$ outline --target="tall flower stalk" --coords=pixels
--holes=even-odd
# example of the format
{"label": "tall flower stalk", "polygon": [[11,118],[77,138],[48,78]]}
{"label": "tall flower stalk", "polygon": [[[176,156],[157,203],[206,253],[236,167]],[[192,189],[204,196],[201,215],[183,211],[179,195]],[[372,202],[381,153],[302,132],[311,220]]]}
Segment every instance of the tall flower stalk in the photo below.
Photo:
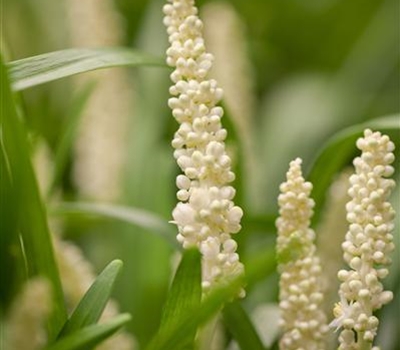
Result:
{"label": "tall flower stalk", "polygon": [[360,157],[355,158],[354,162],[355,172],[350,178],[351,186],[348,193],[351,198],[346,207],[349,226],[342,248],[344,260],[349,266],[348,270],[344,269],[339,271],[338,277],[341,282],[339,293],[340,301],[335,307],[334,312],[336,319],[330,324],[334,327],[343,328],[339,336],[340,350],[364,350],[371,349],[378,329],[379,321],[373,313],[392,300],[394,294],[390,291],[385,291],[381,282],[388,274],[387,266],[392,262],[388,255],[394,250],[393,236],[392,232],[394,228],[394,211],[388,199],[395,184],[394,180],[386,178],[394,173],[394,168],[390,165],[394,160],[394,145],[386,135],[366,129],[363,138],[358,139],[357,146],[362,152]]}
{"label": "tall flower stalk", "polygon": [[[126,71],[122,70],[104,70],[74,77],[73,83],[76,88],[87,88],[88,84],[95,84],[90,96],[86,103],[80,122],[74,147],[73,179],[81,197],[88,199],[109,202],[116,202],[122,198],[122,184],[127,162],[125,148],[128,143],[130,119],[132,113],[134,93]],[[114,0],[67,0],[66,5],[66,12],[70,28],[69,32],[72,46],[77,47],[95,47],[120,46],[124,40],[120,16],[114,5]]]}
{"label": "tall flower stalk", "polygon": [[278,233],[277,243],[278,265],[278,270],[280,274],[280,285],[279,305],[281,312],[280,325],[284,333],[280,341],[280,350],[326,350],[325,338],[328,328],[325,315],[322,310],[323,295],[321,291],[321,268],[319,259],[316,255],[315,238],[315,233],[309,226],[313,212],[314,202],[309,196],[312,189],[312,184],[304,180],[301,169],[301,159],[298,158],[290,163],[290,167],[287,173],[287,181],[280,185],[281,193],[278,198],[280,216],[276,222]]}
{"label": "tall flower stalk", "polygon": [[242,273],[243,267],[236,252],[237,244],[230,236],[241,229],[240,222],[243,214],[242,209],[234,205],[235,189],[229,185],[236,177],[231,169],[231,160],[225,150],[224,141],[228,133],[221,125],[223,110],[218,104],[223,94],[216,81],[207,77],[213,61],[213,56],[206,51],[202,31],[203,24],[197,15],[197,10],[193,0],[170,0],[164,7],[164,23],[167,28],[170,46],[167,51],[167,64],[175,68],[171,76],[173,84],[170,89],[171,97],[168,101],[173,115],[180,125],[173,139],[174,156],[183,173],[177,176],[176,183],[178,188],[177,197],[179,202],[173,212],[173,221],[178,227],[179,232],[177,239],[186,248],[196,245],[202,253],[203,289],[206,293],[214,285]]}

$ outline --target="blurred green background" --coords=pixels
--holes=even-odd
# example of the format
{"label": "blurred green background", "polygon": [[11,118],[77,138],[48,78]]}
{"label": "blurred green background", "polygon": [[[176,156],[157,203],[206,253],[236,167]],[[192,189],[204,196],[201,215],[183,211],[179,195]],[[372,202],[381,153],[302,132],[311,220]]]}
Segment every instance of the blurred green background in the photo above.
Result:
{"label": "blurred green background", "polygon": [[[276,200],[279,183],[283,181],[289,161],[298,156],[303,158],[306,173],[325,141],[342,128],[374,118],[399,112],[400,75],[399,46],[399,5],[397,0],[235,0],[223,1],[196,1],[205,24],[206,37],[216,57],[215,74],[225,91],[230,133],[229,146],[236,163],[238,195],[236,200],[245,210],[245,216],[273,218],[277,214]],[[133,69],[117,68],[62,80],[23,91],[20,97],[36,154],[45,155],[44,175],[56,155],[60,141],[67,130],[71,130],[73,137],[66,151],[65,165],[48,198],[49,210],[58,202],[75,200],[114,203],[148,210],[168,221],[176,201],[174,181],[178,171],[173,159],[170,141],[177,125],[167,107],[169,70],[165,68],[147,68]],[[156,0],[3,0],[2,47],[8,61],[71,47],[128,46],[163,57],[168,42],[162,22],[162,1]],[[130,326],[141,345],[146,344],[157,329],[161,310],[170,279],[174,250],[165,241],[143,229],[96,217],[68,216],[63,220],[57,219],[55,233],[78,244],[98,271],[112,258],[121,258],[126,264],[114,294],[122,310],[131,312],[133,316]],[[274,242],[274,228],[249,227],[238,236],[243,261]],[[249,309],[260,303],[276,300],[277,291],[276,275],[249,291],[247,305]],[[397,341],[393,335],[388,337],[386,350]],[[224,65],[232,68],[235,74],[223,73]],[[399,286],[398,273],[392,285]],[[400,264],[397,249],[396,258],[397,271]]]}

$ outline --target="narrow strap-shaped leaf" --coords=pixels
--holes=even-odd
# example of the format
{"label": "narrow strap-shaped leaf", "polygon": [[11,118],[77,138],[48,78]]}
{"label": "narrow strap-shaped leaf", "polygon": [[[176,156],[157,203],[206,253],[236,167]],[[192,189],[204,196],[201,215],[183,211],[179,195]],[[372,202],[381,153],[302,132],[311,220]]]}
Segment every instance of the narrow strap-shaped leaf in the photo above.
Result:
{"label": "narrow strap-shaped leaf", "polygon": [[53,344],[45,348],[45,350],[89,350],[94,348],[98,344],[119,330],[123,326],[131,320],[131,316],[128,314],[121,314],[110,321],[103,324],[99,324],[88,326],[82,329],[78,330],[63,338],[62,338]]}
{"label": "narrow strap-shaped leaf", "polygon": [[199,307],[195,308],[188,308],[174,323],[173,327],[161,329],[156,335],[145,350],[174,350],[184,348],[185,344],[185,335],[194,328],[197,328],[209,320],[228,302],[236,298],[240,290],[247,283],[252,284],[260,280],[265,278],[274,271],[275,263],[275,253],[272,248],[267,254],[263,254],[259,257],[257,256],[246,264],[246,276],[241,275],[226,282],[226,284],[216,288],[207,295],[202,301]]}
{"label": "narrow strap-shaped leaf", "polygon": [[28,136],[21,119],[18,114],[10,87],[5,66],[1,63],[1,120],[2,144],[8,164],[13,183],[14,195],[18,204],[17,225],[22,237],[28,277],[41,275],[48,279],[52,286],[53,302],[53,312],[48,323],[49,338],[53,340],[66,319],[66,312],[61,284],[58,272],[44,206],[41,200],[33,169],[30,161],[29,146],[27,141]]}
{"label": "narrow strap-shaped leaf", "polygon": [[231,280],[225,285],[217,288],[210,293],[202,302],[198,308],[188,308],[182,316],[175,322],[173,327],[161,329],[147,348],[147,350],[170,350],[183,349],[187,345],[186,340],[186,334],[190,333],[193,329],[202,325],[216,314],[226,302],[236,297],[244,284],[243,275]]}
{"label": "narrow strap-shaped leaf", "polygon": [[104,68],[123,66],[138,66],[142,65],[151,66],[166,66],[163,59],[128,48],[117,47],[111,48],[79,48],[69,49],[47,53],[10,62],[8,65],[13,89],[17,91],[77,74]]}
{"label": "narrow strap-shaped leaf", "polygon": [[326,190],[331,182],[333,177],[351,158],[355,154],[356,150],[355,144],[357,139],[361,136],[364,129],[370,128],[376,131],[387,132],[396,134],[393,141],[398,143],[400,138],[400,114],[374,119],[367,122],[349,127],[339,132],[329,139],[316,158],[309,173],[308,180],[313,183],[313,190],[312,195],[315,201],[316,205],[314,209],[315,213],[313,220],[315,222],[318,220],[319,214],[324,202]]}
{"label": "narrow strap-shaped leaf", "polygon": [[[188,309],[197,309],[200,305],[202,291],[201,284],[201,255],[197,248],[195,248],[184,251],[181,262],[177,270],[165,304],[159,332],[163,332],[173,328],[179,319],[186,313]],[[186,339],[182,342],[184,348],[192,346],[196,331],[196,326],[181,335]],[[175,349],[179,350],[180,348]]]}
{"label": "narrow strap-shaped leaf", "polygon": [[83,202],[65,202],[57,204],[51,211],[51,214],[55,215],[78,214],[91,215],[118,220],[144,228],[160,236],[165,239],[175,248],[181,248],[179,247],[175,237],[176,234],[173,226],[168,224],[165,220],[150,212],[141,209],[110,204],[103,204]]}
{"label": "narrow strap-shaped leaf", "polygon": [[117,277],[123,265],[122,261],[118,260],[114,260],[101,272],[81,300],[69,319],[67,320],[58,336],[58,339],[64,337],[78,330],[90,325],[97,323],[110,297],[112,289],[115,283]]}
{"label": "narrow strap-shaped leaf", "polygon": [[15,191],[10,172],[7,165],[7,160],[1,142],[0,145],[0,194],[1,198],[0,209],[0,221],[1,225],[0,244],[0,315],[5,315],[12,299],[17,293],[17,289],[21,284],[23,269],[19,262],[23,261],[19,247],[19,235],[17,221],[18,204],[15,195]]}
{"label": "narrow strap-shaped leaf", "polygon": [[69,152],[72,147],[75,137],[80,118],[85,107],[95,86],[95,83],[89,83],[80,91],[71,103],[72,108],[67,115],[61,138],[57,145],[54,156],[54,168],[52,180],[49,190],[49,196],[53,193],[59,183],[60,182],[67,164]]}
{"label": "narrow strap-shaped leaf", "polygon": [[233,302],[226,304],[223,310],[223,315],[224,323],[227,327],[229,331],[233,336],[238,343],[241,349],[266,350],[262,342],[247,313],[243,308],[239,301],[233,301]]}

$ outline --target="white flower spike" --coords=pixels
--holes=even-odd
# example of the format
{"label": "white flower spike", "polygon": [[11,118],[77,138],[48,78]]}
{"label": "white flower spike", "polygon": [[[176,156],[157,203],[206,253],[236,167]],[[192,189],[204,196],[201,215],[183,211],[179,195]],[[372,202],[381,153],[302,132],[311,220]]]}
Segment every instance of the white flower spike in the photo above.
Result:
{"label": "white flower spike", "polygon": [[280,185],[281,193],[278,198],[280,216],[277,220],[276,224],[278,231],[277,245],[278,263],[278,270],[280,274],[280,303],[281,317],[280,324],[284,333],[280,341],[280,350],[326,350],[324,338],[328,328],[325,315],[322,310],[323,295],[320,289],[321,283],[321,268],[319,259],[315,254],[316,249],[314,244],[315,234],[310,227],[310,220],[313,213],[314,201],[309,197],[312,189],[312,184],[304,180],[301,170],[301,159],[298,158],[290,163],[290,167],[287,173],[287,181]]}
{"label": "white flower spike", "polygon": [[394,160],[394,145],[386,135],[366,129],[363,138],[358,139],[357,146],[362,152],[360,157],[355,158],[354,162],[355,172],[350,178],[350,188],[348,193],[351,198],[346,207],[349,226],[342,248],[344,253],[344,260],[349,266],[350,270],[339,270],[338,277],[341,282],[339,293],[341,301],[336,305],[334,310],[335,320],[331,323],[331,327],[343,328],[339,338],[339,350],[362,350],[371,349],[378,328],[379,320],[373,313],[392,300],[393,296],[392,291],[385,291],[380,280],[388,275],[387,267],[391,262],[389,255],[394,249],[393,237],[392,232],[394,228],[394,211],[388,199],[395,184],[394,180],[388,178],[394,173],[394,168],[390,165]]}
{"label": "white flower spike", "polygon": [[215,80],[206,78],[212,65],[213,56],[206,51],[202,34],[202,22],[197,15],[197,10],[193,0],[169,0],[164,7],[165,19],[170,45],[167,51],[167,64],[175,68],[170,77],[174,84],[169,90],[173,97],[168,100],[173,115],[180,125],[171,144],[175,149],[174,156],[183,173],[177,177],[176,183],[178,188],[177,197],[179,202],[173,212],[174,223],[178,226],[179,233],[177,238],[184,248],[198,246],[203,256],[203,288],[205,292],[218,283],[241,274],[243,267],[236,252],[237,244],[230,236],[241,229],[240,222],[243,214],[242,209],[234,205],[233,200],[235,193],[234,187],[227,185],[236,178],[231,170],[231,158],[226,154],[224,142],[228,132],[220,126],[224,110],[217,105],[224,93]]}

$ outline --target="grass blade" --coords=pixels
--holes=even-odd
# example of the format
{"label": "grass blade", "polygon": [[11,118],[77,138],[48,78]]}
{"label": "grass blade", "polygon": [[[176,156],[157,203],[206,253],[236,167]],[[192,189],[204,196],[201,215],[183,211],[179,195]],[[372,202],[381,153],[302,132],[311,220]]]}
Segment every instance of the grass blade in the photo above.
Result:
{"label": "grass blade", "polygon": [[258,255],[246,264],[246,275],[239,276],[231,280],[224,285],[216,288],[207,296],[202,301],[199,307],[187,308],[181,316],[175,320],[174,324],[168,329],[164,328],[159,331],[146,349],[147,350],[175,350],[184,347],[185,343],[185,334],[190,333],[192,329],[196,328],[203,325],[215,315],[228,302],[236,298],[241,288],[247,283],[251,285],[265,278],[275,270],[275,253],[274,249],[270,249],[266,254]]}
{"label": "grass blade", "polygon": [[247,313],[243,308],[241,304],[237,300],[227,304],[223,311],[223,315],[224,323],[228,329],[240,346],[241,349],[266,350]]}
{"label": "grass blade", "polygon": [[[189,250],[185,250],[180,264],[178,268],[165,304],[163,315],[161,320],[161,324],[159,332],[167,331],[173,328],[176,323],[188,309],[197,309],[200,305],[202,291],[201,284],[201,256],[199,250],[195,248]],[[176,350],[187,348],[193,348],[193,343],[196,331],[196,326],[186,332],[188,333],[183,333],[182,347],[180,348],[176,347]]]}
{"label": "grass blade", "polygon": [[99,69],[122,66],[139,66],[141,65],[166,67],[163,59],[147,54],[128,48],[118,47],[113,48],[91,48],[69,49],[47,53],[10,62],[8,66],[13,89],[16,91],[22,90],[45,83],[77,74]]}
{"label": "grass blade", "polygon": [[19,236],[17,224],[17,220],[18,204],[15,195],[15,188],[12,182],[10,171],[9,172],[6,156],[1,143],[0,145],[0,192],[1,196],[0,215],[1,228],[0,241],[0,316],[5,314],[12,298],[17,293],[17,289],[21,278],[17,277],[23,270],[18,262],[22,260],[21,256],[17,256],[16,252],[21,253],[19,248]]}
{"label": "grass blade", "polygon": [[1,118],[2,144],[8,164],[14,187],[14,197],[18,205],[17,225],[22,238],[27,263],[28,277],[40,275],[48,279],[51,284],[54,298],[53,311],[48,323],[49,338],[53,340],[66,319],[66,312],[61,284],[54,255],[50,233],[48,227],[45,209],[40,197],[33,169],[30,161],[29,146],[27,141],[28,137],[21,119],[17,113],[17,110],[10,87],[5,66],[1,62]]}
{"label": "grass blade", "polygon": [[123,326],[131,320],[131,316],[128,314],[123,314],[116,317],[112,320],[106,323],[93,325],[86,327],[75,332],[59,340],[55,343],[45,348],[45,350],[86,350],[94,348],[98,344],[119,330]]}
{"label": "grass blade", "polygon": [[109,299],[116,279],[123,265],[122,261],[118,260],[114,260],[103,270],[83,297],[69,319],[67,320],[58,336],[58,339],[64,337],[87,326],[97,323]]}
{"label": "grass blade", "polygon": [[57,186],[60,183],[68,161],[69,152],[74,141],[78,125],[84,109],[95,86],[93,83],[89,83],[78,93],[71,105],[73,106],[71,110],[67,115],[67,119],[62,133],[62,137],[56,147],[54,161],[54,170],[51,184],[49,190],[48,196],[54,193]]}
{"label": "grass blade", "polygon": [[51,214],[55,215],[78,214],[91,215],[118,220],[147,229],[159,235],[165,239],[175,248],[179,247],[175,237],[176,233],[173,226],[168,224],[165,220],[150,212],[141,209],[116,205],[110,204],[104,204],[81,202],[65,202],[59,204],[51,210]]}
{"label": "grass blade", "polygon": [[194,329],[202,325],[218,312],[227,301],[237,296],[239,291],[242,287],[244,285],[243,276],[233,279],[223,286],[217,288],[208,295],[197,308],[188,308],[183,316],[174,323],[174,327],[167,329],[160,330],[148,347],[147,350],[171,350],[182,349],[186,344],[185,334],[189,334]]}

